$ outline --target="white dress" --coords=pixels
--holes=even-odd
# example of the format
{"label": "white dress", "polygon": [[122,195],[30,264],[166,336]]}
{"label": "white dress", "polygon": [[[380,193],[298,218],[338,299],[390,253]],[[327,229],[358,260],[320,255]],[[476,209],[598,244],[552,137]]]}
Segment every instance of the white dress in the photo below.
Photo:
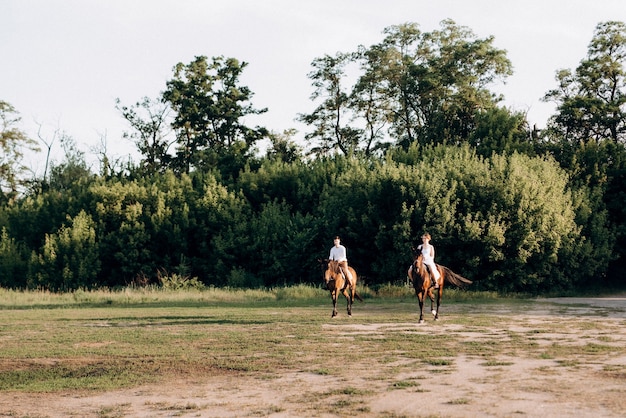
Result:
{"label": "white dress", "polygon": [[434,275],[436,281],[438,281],[440,277],[440,274],[435,264],[434,259],[431,255],[431,249],[432,245],[428,244],[429,245],[419,245],[417,249],[420,249],[423,256],[423,263],[429,267],[432,275]]}

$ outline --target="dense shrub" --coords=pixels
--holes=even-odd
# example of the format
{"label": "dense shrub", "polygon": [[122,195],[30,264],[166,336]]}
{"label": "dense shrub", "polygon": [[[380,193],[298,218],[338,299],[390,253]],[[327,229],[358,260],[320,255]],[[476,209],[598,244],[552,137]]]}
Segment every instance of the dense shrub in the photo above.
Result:
{"label": "dense shrub", "polygon": [[372,282],[382,282],[399,277],[410,261],[410,246],[419,242],[419,237],[424,230],[430,232],[438,252],[437,260],[476,281],[478,288],[537,292],[555,286],[566,289],[582,279],[577,270],[565,269],[567,256],[574,253],[583,258],[592,256],[577,251],[580,228],[575,221],[576,216],[572,194],[568,189],[567,176],[554,161],[515,154],[485,158],[477,156],[470,148],[440,147],[429,149],[409,149],[406,153],[399,151],[394,156],[398,162],[370,165],[355,164],[327,189],[320,203],[320,217],[327,222],[328,235],[333,231],[340,233],[347,246],[352,247],[352,263],[360,266]]}
{"label": "dense shrub", "polygon": [[[474,289],[535,292],[576,288],[603,275],[611,258],[612,240],[605,211],[595,203],[595,191],[586,184],[573,184],[564,170],[551,158],[531,157],[513,152],[480,157],[471,147],[414,147],[390,152],[384,160],[340,157],[326,158],[306,163],[263,162],[258,171],[245,170],[236,182],[225,185],[211,172],[177,176],[169,172],[139,179],[98,179],[80,187],[74,200],[71,189],[61,194],[51,189],[6,209],[1,219],[8,224],[0,242],[0,268],[4,274],[2,286],[28,286],[63,290],[101,286],[115,287],[132,283],[159,283],[159,272],[165,271],[196,278],[204,285],[239,287],[270,287],[321,281],[321,271],[318,259],[327,257],[333,235],[341,235],[351,262],[362,277],[362,283],[373,286],[404,281],[411,258],[410,248],[424,231],[431,232],[437,251],[437,261],[475,281]],[[20,237],[15,227],[33,227]]]}

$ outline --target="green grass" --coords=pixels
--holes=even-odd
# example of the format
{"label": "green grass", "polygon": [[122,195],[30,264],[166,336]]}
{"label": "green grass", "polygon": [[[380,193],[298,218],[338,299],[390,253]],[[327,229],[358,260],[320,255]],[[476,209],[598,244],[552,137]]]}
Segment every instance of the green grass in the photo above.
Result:
{"label": "green grass", "polygon": [[[202,289],[192,289],[171,291],[152,286],[141,288],[130,287],[116,290],[108,289],[84,290],[80,289],[72,292],[58,293],[41,290],[15,290],[0,288],[0,309],[15,309],[69,307],[92,307],[117,305],[128,306],[138,305],[169,306],[174,303],[189,306],[199,306],[208,304],[249,303],[272,303],[277,301],[298,306],[304,301],[315,302],[328,299],[328,291],[321,287],[309,285],[297,285],[267,289],[246,289],[209,287]],[[365,286],[358,286],[357,291],[363,299],[416,300],[412,289],[406,286],[386,285],[375,290]],[[444,296],[445,302],[479,302],[484,303],[498,300],[496,292],[468,292],[456,289],[446,289]]]}
{"label": "green grass", "polygon": [[406,388],[419,387],[420,383],[416,381],[408,380],[404,380],[400,381],[397,381],[392,383],[389,390],[406,389]]}
{"label": "green grass", "polygon": [[[341,301],[339,318],[330,320],[332,306],[327,292],[311,285],[261,290],[211,289],[184,291],[164,291],[156,288],[82,291],[64,294],[0,290],[0,391],[57,392],[80,390],[105,391],[159,381],[170,378],[245,374],[270,379],[288,371],[340,377],[349,372],[347,358],[356,369],[375,371],[374,379],[384,381],[393,390],[415,390],[419,383],[411,379],[398,379],[396,375],[417,370],[445,373],[455,369],[459,355],[483,360],[482,367],[507,366],[520,357],[545,359],[548,366],[594,363],[599,356],[626,355],[626,349],[618,338],[605,338],[618,333],[614,323],[603,321],[580,321],[575,317],[530,324],[524,329],[513,331],[509,325],[523,326],[515,322],[533,301],[495,300],[489,295],[447,290],[441,310],[443,320],[435,323],[430,317],[422,328],[417,326],[417,303],[414,296],[403,294],[399,288],[391,298],[363,287],[364,303],[355,302],[353,319],[345,315],[345,299]],[[582,342],[550,341],[550,333],[559,330],[572,335],[584,335],[592,329],[598,335]],[[362,389],[347,387],[332,393],[338,405],[354,402],[347,398],[368,396]],[[174,409],[197,409],[195,405],[174,405]],[[102,411],[102,416],[111,416],[121,411]],[[610,373],[623,375],[623,368]],[[344,354],[334,357],[327,352]],[[462,397],[456,403],[466,402]]]}

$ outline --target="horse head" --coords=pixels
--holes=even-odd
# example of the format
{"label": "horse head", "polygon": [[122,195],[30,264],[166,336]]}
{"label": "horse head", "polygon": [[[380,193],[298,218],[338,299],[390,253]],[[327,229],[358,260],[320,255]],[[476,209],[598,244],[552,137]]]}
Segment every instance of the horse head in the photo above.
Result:
{"label": "horse head", "polygon": [[336,280],[342,278],[342,273],[338,261],[334,260],[326,260],[327,264],[327,267],[324,273],[324,279],[327,286],[332,282],[336,282]]}
{"label": "horse head", "polygon": [[340,274],[341,270],[340,272],[339,262],[335,260],[328,260],[328,269],[331,273],[336,274]]}
{"label": "horse head", "polygon": [[338,271],[338,262],[328,259],[317,259],[324,273],[324,281],[327,287],[329,283],[335,279],[335,275]]}
{"label": "horse head", "polygon": [[415,272],[423,278],[426,273],[427,273],[426,268],[423,262],[423,256],[421,252],[414,247],[411,247],[413,258],[413,260],[412,267]]}
{"label": "horse head", "polygon": [[413,260],[413,264],[412,262],[413,268],[417,271],[419,271],[421,266],[423,266],[423,257],[421,251],[412,246],[411,249]]}
{"label": "horse head", "polygon": [[422,276],[425,272],[425,266],[423,262],[423,255],[420,253],[415,257],[414,262],[414,267],[418,272]]}

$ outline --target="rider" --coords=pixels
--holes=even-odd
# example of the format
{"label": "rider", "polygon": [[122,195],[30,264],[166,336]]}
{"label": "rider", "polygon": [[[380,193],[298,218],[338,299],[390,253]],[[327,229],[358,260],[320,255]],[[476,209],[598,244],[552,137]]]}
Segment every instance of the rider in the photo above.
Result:
{"label": "rider", "polygon": [[353,283],[353,279],[348,267],[347,255],[347,251],[345,247],[341,245],[339,236],[335,236],[334,241],[334,246],[330,249],[329,260],[333,260],[337,261],[341,270],[348,281],[348,282]]}
{"label": "rider", "polygon": [[430,233],[424,233],[421,238],[422,238],[422,244],[417,247],[423,256],[423,263],[428,267],[427,270],[429,271],[431,279],[431,287],[433,284],[436,289],[439,287],[439,283],[440,274],[438,270],[434,260],[435,254],[435,249],[433,245],[429,242],[431,238]]}

